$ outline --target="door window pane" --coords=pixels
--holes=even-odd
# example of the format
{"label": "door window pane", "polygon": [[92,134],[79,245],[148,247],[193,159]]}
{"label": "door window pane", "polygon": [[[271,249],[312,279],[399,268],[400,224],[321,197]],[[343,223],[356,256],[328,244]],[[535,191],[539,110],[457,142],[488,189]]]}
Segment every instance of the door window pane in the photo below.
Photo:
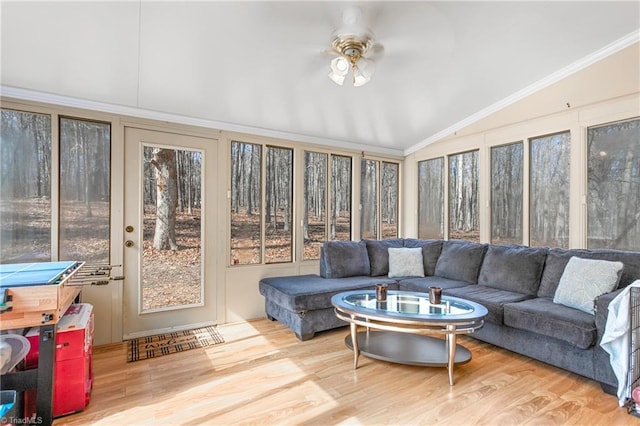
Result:
{"label": "door window pane", "polygon": [[261,145],[233,141],[231,145],[231,162],[232,166],[231,181],[231,263],[235,265],[242,264],[254,264],[261,263],[261,205],[262,181],[261,177],[262,149]]}
{"label": "door window pane", "polygon": [[530,140],[530,246],[562,247],[567,248],[569,244],[569,186],[570,164],[570,131],[556,134],[534,138]]}
{"label": "door window pane", "polygon": [[523,144],[520,142],[512,144],[491,148],[491,242],[495,244],[522,244],[523,216]]}
{"label": "door window pane", "polygon": [[110,219],[110,124],[66,118],[60,118],[60,221],[59,260],[81,260],[93,263],[109,263]]}
{"label": "door window pane", "polygon": [[331,172],[330,195],[330,232],[329,239],[346,241],[351,239],[351,219],[352,205],[351,201],[352,193],[352,168],[351,157],[335,156],[331,156]]}
{"label": "door window pane", "polygon": [[292,262],[292,212],[293,190],[292,178],[293,170],[293,150],[285,148],[267,147],[266,154],[265,235],[265,263]]}
{"label": "door window pane", "polygon": [[382,162],[382,168],[381,201],[382,239],[394,238],[398,236],[398,187],[399,165],[395,163]]}
{"label": "door window pane", "polygon": [[626,250],[640,250],[640,119],[636,119],[589,128],[587,137],[588,151],[588,232],[587,236],[589,248],[608,248]]}
{"label": "door window pane", "polygon": [[198,151],[161,148],[153,146],[145,146],[143,152],[144,156],[143,197],[144,212],[143,231],[141,302],[143,311],[154,311],[201,304],[203,295],[201,271],[202,219],[200,205],[202,185],[202,153]]}
{"label": "door window pane", "polygon": [[326,213],[327,199],[326,200],[328,155],[323,153],[305,152],[304,186],[303,203],[304,207],[303,216],[303,221],[304,259],[319,259],[320,249],[326,238],[326,223],[327,217]]}
{"label": "door window pane", "polygon": [[418,238],[423,239],[444,239],[444,157],[432,159],[418,162]]}
{"label": "door window pane", "polygon": [[0,263],[16,263],[51,260],[51,117],[46,115],[2,109],[0,124],[0,228]]}
{"label": "door window pane", "polygon": [[449,157],[449,239],[460,239],[479,242],[479,214],[478,191],[478,160],[479,156],[478,151],[470,152],[459,154]]}
{"label": "door window pane", "polygon": [[379,161],[362,159],[361,164],[361,197],[360,201],[361,209],[361,239],[378,239],[377,225],[378,217],[378,173]]}

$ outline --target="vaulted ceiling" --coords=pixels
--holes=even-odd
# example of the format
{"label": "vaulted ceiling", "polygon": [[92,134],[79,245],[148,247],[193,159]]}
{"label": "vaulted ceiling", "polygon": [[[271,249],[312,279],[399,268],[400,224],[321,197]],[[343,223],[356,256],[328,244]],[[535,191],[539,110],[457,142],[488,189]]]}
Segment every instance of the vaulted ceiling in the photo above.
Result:
{"label": "vaulted ceiling", "polygon": [[[159,1],[14,2],[1,1],[2,93],[8,96],[41,98],[98,109],[206,126],[398,154],[405,154],[506,103],[553,81],[638,40],[640,24],[640,2],[587,1],[547,2],[457,2],[383,2]],[[363,22],[385,48],[370,83],[362,87],[338,86],[327,78],[331,56],[327,54],[332,32],[342,26],[341,12],[354,3],[363,11]]]}

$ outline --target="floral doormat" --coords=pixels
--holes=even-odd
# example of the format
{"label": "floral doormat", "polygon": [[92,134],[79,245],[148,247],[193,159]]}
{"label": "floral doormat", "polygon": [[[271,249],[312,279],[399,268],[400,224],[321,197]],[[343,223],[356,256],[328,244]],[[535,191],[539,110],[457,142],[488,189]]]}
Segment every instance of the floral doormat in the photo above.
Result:
{"label": "floral doormat", "polygon": [[143,337],[127,341],[127,361],[130,362],[186,351],[192,349],[205,347],[225,342],[217,330],[215,326],[208,326],[200,328],[189,330],[160,334],[152,336]]}

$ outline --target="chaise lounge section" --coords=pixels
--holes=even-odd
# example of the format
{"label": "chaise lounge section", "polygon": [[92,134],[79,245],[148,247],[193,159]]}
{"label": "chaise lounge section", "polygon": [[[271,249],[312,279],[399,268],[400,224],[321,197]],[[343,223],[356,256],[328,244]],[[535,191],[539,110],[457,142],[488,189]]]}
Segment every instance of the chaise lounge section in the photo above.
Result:
{"label": "chaise lounge section", "polygon": [[[444,294],[467,299],[484,305],[489,310],[484,326],[470,336],[600,382],[605,392],[615,393],[617,381],[610,364],[609,355],[598,345],[604,333],[609,304],[622,289],[640,278],[640,252],[613,250],[584,250],[485,244],[456,240],[391,239],[325,243],[321,251],[319,275],[310,275],[266,278],[260,281],[259,290],[264,297],[267,318],[281,322],[290,327],[301,341],[310,339],[318,332],[347,325],[336,317],[331,302],[331,297],[339,292],[373,288],[377,283],[387,283],[391,289],[426,292],[430,286],[440,286]],[[576,295],[587,294],[587,302],[574,300]],[[420,249],[421,259],[416,261],[416,249]]]}

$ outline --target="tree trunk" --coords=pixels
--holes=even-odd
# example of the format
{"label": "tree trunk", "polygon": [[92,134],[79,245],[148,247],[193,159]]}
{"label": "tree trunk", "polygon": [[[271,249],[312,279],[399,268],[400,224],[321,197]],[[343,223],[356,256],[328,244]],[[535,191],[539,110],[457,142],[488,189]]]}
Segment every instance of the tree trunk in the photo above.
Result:
{"label": "tree trunk", "polygon": [[153,247],[159,250],[169,249],[174,250],[178,249],[175,236],[176,211],[177,203],[177,175],[175,157],[175,151],[168,149],[155,149],[153,158],[151,162],[155,168],[156,182],[156,224],[154,236]]}

